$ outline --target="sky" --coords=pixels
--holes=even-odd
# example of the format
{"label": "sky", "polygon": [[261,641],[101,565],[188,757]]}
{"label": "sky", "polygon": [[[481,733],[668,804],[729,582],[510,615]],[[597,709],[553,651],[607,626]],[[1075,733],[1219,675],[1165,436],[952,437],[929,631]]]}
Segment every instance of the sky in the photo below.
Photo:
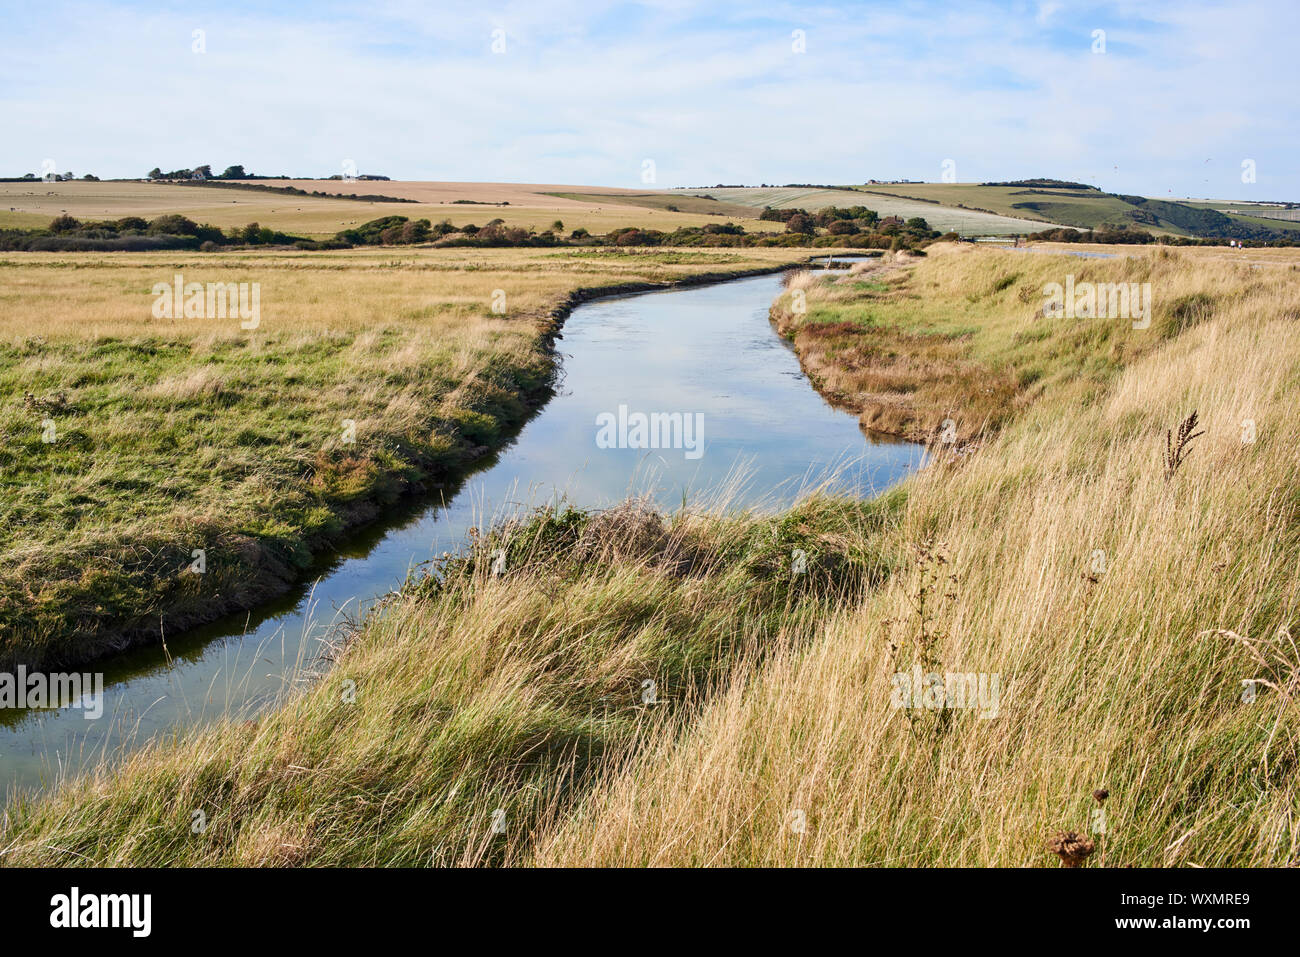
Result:
{"label": "sky", "polygon": [[1111,3],[1021,2],[693,3],[685,0],[425,3],[396,0],[314,4],[0,1],[0,176],[47,170],[112,178],[210,164],[217,172],[234,163],[261,174],[331,176],[352,160],[358,171],[403,179],[673,187],[723,184],[862,183],[869,179],[978,182],[1048,176],[1146,196],[1300,200],[1298,113],[1300,5],[1293,0]]}

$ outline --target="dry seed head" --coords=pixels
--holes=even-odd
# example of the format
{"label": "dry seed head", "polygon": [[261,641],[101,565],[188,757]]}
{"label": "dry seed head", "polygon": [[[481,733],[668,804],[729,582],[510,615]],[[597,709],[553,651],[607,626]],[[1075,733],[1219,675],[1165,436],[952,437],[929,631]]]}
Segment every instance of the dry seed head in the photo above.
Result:
{"label": "dry seed head", "polygon": [[1048,850],[1060,857],[1063,867],[1072,868],[1080,867],[1087,857],[1092,854],[1095,848],[1094,842],[1085,836],[1073,831],[1056,831],[1048,842]]}

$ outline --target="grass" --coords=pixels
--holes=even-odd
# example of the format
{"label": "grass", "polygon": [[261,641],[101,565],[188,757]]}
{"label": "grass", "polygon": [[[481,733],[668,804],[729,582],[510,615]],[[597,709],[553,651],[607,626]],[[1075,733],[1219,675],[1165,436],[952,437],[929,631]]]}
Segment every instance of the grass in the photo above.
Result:
{"label": "grass", "polygon": [[[15,865],[53,859],[111,864],[353,864],[402,865],[512,863],[519,838],[580,800],[610,763],[628,761],[659,729],[678,728],[727,685],[733,668],[761,659],[773,646],[808,640],[821,617],[883,575],[877,554],[854,544],[887,518],[889,501],[875,504],[811,502],[782,521],[757,525],[704,514],[682,515],[669,523],[636,502],[599,514],[552,510],[483,539],[474,553],[415,584],[354,637],[330,677],[259,721],[232,722],[194,736],[179,748],[159,746],[142,752],[123,772],[140,801],[122,801],[117,787],[92,786],[78,793],[102,814],[97,820],[49,804],[9,809],[25,827],[59,833],[57,840],[0,834],[0,861]],[[788,554],[796,546],[810,554],[806,571],[792,588]],[[509,542],[504,574],[492,575],[494,551]],[[205,812],[208,828],[197,836],[190,827],[196,810]],[[492,833],[498,820],[506,839]]]}
{"label": "grass", "polygon": [[[346,642],[330,675],[255,722],[233,719],[155,746],[35,802],[15,803],[0,830],[0,861],[12,864],[329,864],[1061,866],[1049,843],[1069,851],[1098,837],[1093,791],[1107,790],[1104,850],[1090,866],[1283,866],[1300,857],[1300,662],[1294,642],[1300,598],[1300,470],[1292,434],[1300,381],[1300,288],[1293,262],[1264,268],[1182,253],[1103,261],[936,247],[923,261],[898,263],[887,292],[827,290],[827,307],[937,331],[968,327],[962,359],[985,364],[1039,362],[1041,389],[958,455],[936,446],[929,467],[871,504],[812,498],[777,517],[682,513],[665,522],[633,504],[603,516],[550,512],[482,539],[469,559],[408,588]],[[1049,276],[1096,266],[1117,276],[1150,275],[1158,304],[1205,292],[1214,305],[1197,323],[1100,333],[1098,319],[1057,320],[1044,338],[1019,339],[1041,322],[1018,294]],[[909,711],[892,706],[894,674],[923,663],[934,670],[999,676],[997,716],[982,720],[973,710]],[[1204,434],[1166,480],[1165,438],[1195,411]],[[487,557],[508,541],[504,574],[493,575]],[[793,574],[794,548],[810,555],[807,575]],[[193,810],[206,810],[207,830],[192,830]]]}
{"label": "grass", "polygon": [[[854,265],[848,277],[811,271],[795,275],[771,314],[779,330],[796,345],[802,364],[826,396],[859,414],[863,427],[920,440],[937,440],[947,421],[960,444],[1001,425],[1048,393],[1086,403],[1106,388],[1121,368],[1163,344],[1165,339],[1209,317],[1223,300],[1262,281],[1247,263],[1232,263],[1208,252],[1177,254],[1161,249],[1120,252],[1117,259],[1082,259],[944,245],[931,248],[931,260],[917,267],[907,255]],[[1068,275],[1077,283],[1150,283],[1152,295],[1151,329],[1138,329],[1123,319],[1087,321],[1044,316],[1044,287],[1050,283],[1065,284]],[[795,313],[795,296],[802,297],[804,313]]]}
{"label": "grass", "polygon": [[[323,547],[403,494],[435,487],[508,436],[546,396],[553,362],[544,343],[555,311],[574,291],[633,283],[667,283],[705,273],[776,267],[801,255],[782,251],[672,255],[571,258],[542,250],[384,250],[330,253],[126,254],[16,254],[0,263],[0,438],[0,662],[51,666],[81,661],[126,641],[154,640],[236,608],[247,608],[288,587]],[[156,320],[151,314],[153,284],[180,272],[187,281],[259,282],[262,324],[249,332],[235,319]],[[207,568],[201,576],[188,569],[201,548]],[[496,291],[505,293],[502,314],[491,311]]]}

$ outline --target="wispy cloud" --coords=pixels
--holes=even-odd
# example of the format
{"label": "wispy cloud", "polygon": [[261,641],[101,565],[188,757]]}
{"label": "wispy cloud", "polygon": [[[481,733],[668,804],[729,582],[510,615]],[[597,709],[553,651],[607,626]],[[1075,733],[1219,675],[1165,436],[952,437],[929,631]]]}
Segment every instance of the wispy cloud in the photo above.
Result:
{"label": "wispy cloud", "polygon": [[[1300,12],[1284,0],[1232,4],[1043,2],[746,4],[572,2],[427,5],[399,0],[304,7],[233,2],[164,11],[145,3],[56,3],[9,9],[0,39],[0,103],[6,133],[0,145],[0,169],[10,175],[37,170],[51,157],[60,169],[110,176],[140,175],[153,166],[241,163],[263,173],[330,174],[351,158],[363,171],[410,179],[458,179],[639,185],[643,159],[654,159],[660,186],[729,182],[856,182],[871,178],[937,179],[950,158],[961,181],[1043,175],[1097,182],[1108,189],[1145,194],[1287,198],[1300,191],[1295,163],[1297,66],[1285,40],[1296,35]],[[1256,160],[1257,183],[1241,183],[1240,163]],[[192,52],[194,30],[203,30],[206,52]]]}

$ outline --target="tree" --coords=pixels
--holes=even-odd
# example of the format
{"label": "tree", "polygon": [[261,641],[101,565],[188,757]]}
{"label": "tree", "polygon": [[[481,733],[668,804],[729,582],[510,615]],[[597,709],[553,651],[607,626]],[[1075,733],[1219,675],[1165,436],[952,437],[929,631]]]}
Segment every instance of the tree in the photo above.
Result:
{"label": "tree", "polygon": [[786,227],[787,232],[806,234],[810,234],[814,232],[815,226],[813,219],[805,213],[800,213],[791,217],[787,220]]}
{"label": "tree", "polygon": [[152,180],[161,179],[162,177],[162,172],[159,167],[155,167],[148,173],[148,178]]}
{"label": "tree", "polygon": [[248,178],[243,166],[238,164],[227,167],[219,178],[224,179],[243,179]]}
{"label": "tree", "polygon": [[198,227],[195,222],[179,214],[164,214],[149,222],[147,229],[151,235],[195,235]]}
{"label": "tree", "polygon": [[428,219],[421,219],[407,223],[403,228],[401,241],[408,244],[421,243],[429,240],[431,223]]}

